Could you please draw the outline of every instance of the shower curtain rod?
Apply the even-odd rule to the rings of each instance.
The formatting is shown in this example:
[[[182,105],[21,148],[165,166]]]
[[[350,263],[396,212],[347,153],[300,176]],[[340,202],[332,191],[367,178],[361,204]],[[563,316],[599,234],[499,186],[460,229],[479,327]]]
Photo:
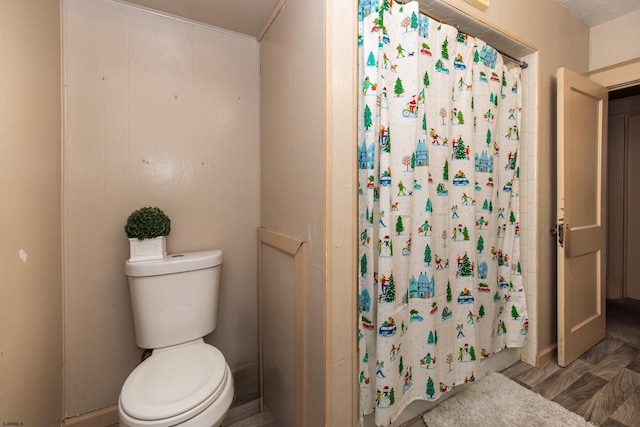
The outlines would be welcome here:
[[[458,25],[448,23],[448,22],[444,21],[439,17],[419,6],[419,11],[430,18],[442,23],[452,26],[459,30]],[[528,63],[517,59],[497,49],[496,49],[502,56],[519,66],[521,69],[525,69],[528,67]],[[404,0],[392,0],[399,4],[405,4],[408,3]]]

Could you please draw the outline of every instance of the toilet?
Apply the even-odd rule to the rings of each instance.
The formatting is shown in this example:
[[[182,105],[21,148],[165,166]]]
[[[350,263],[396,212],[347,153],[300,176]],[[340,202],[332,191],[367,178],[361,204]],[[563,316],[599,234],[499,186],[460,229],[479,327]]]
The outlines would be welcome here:
[[[125,271],[128,278],[133,311],[137,346],[146,349],[153,349],[152,354],[133,370],[123,385],[118,402],[118,407],[120,427],[220,427],[233,399],[234,391],[233,377],[223,355],[217,348],[206,343],[203,337],[215,330],[217,319],[218,295],[222,254],[220,250],[198,252],[169,255],[159,260],[136,262],[126,262]]]

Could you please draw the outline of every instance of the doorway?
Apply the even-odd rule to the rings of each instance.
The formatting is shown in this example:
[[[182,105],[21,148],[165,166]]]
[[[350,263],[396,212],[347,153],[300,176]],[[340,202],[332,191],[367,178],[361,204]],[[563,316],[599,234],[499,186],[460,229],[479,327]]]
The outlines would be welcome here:
[[[640,257],[640,249],[636,244],[640,235],[640,225],[636,219],[640,202],[633,196],[634,192],[640,185],[640,170],[634,166],[640,159],[640,85],[633,86],[609,92],[609,122],[608,197],[607,270],[607,335],[640,347],[640,280],[634,279],[635,260]]]

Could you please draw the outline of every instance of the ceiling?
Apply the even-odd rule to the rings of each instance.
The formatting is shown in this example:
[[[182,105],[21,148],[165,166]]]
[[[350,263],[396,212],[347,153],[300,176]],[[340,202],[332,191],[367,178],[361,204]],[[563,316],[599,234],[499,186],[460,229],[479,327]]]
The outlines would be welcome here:
[[[254,37],[259,35],[269,17],[278,4],[278,0],[126,0],[127,2],[179,16]]]
[[[126,0],[130,3],[161,11],[254,37],[258,36],[279,2],[278,0],[141,0]],[[640,0],[555,0],[560,4],[591,27],[614,19],[640,9]]]
[[[590,27],[592,27],[617,18],[640,9],[640,0],[555,0],[560,4],[567,9],[574,15],[581,19]]]

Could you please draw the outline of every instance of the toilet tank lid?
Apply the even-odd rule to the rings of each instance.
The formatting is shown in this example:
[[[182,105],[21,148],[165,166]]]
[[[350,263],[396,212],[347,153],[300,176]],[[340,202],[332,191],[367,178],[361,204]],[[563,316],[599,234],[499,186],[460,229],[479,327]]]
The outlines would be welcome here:
[[[132,276],[136,277],[162,275],[197,270],[214,267],[221,264],[223,259],[221,250],[211,250],[198,252],[171,254],[167,255],[163,258],[158,260],[134,262],[127,261],[125,267],[125,272],[127,276]]]

